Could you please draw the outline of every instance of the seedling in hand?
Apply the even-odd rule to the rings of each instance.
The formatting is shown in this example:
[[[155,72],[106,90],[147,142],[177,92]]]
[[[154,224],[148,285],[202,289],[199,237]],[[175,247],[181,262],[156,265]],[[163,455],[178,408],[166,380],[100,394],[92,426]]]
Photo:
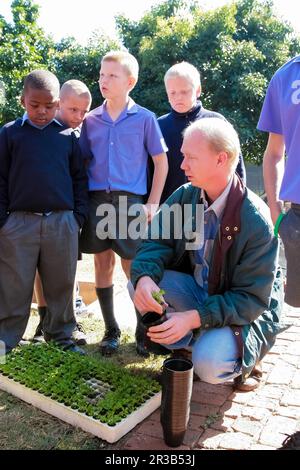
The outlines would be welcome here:
[[[161,289],[158,291],[152,291],[152,293],[151,294],[155,301],[159,303],[162,307],[166,308],[168,305],[165,301],[163,297],[165,293],[165,291]]]

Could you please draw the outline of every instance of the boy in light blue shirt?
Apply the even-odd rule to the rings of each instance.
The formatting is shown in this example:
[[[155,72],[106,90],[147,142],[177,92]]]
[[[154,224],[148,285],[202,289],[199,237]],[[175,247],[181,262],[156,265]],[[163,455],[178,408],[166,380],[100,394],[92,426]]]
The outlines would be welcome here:
[[[104,56],[101,63],[99,84],[101,93],[105,99],[103,105],[92,111],[86,118],[83,125],[80,142],[84,157],[88,160],[89,193],[90,207],[89,218],[82,231],[80,247],[83,253],[95,253],[95,276],[96,290],[105,323],[105,334],[100,344],[102,355],[109,355],[116,351],[119,345],[120,331],[114,315],[113,302],[113,275],[116,253],[120,256],[123,270],[129,280],[130,266],[141,240],[140,236],[136,239],[129,235],[129,225],[136,218],[128,213],[134,204],[139,204],[147,221],[151,220],[158,206],[168,170],[166,153],[167,149],[154,114],[148,110],[136,104],[129,96],[138,79],[138,62],[129,52],[113,51]],[[154,166],[154,176],[151,190],[147,203],[143,205],[143,198],[147,191],[146,173],[148,154],[152,155]],[[106,226],[103,210],[104,206],[114,215],[109,218]]]

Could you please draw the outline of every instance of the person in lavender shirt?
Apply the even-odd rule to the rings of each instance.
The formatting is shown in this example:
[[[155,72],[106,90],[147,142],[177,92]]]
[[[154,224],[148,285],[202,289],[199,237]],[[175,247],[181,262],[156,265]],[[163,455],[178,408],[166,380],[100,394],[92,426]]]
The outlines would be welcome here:
[[[101,62],[99,82],[101,92],[105,100],[103,104],[91,112],[84,121],[80,138],[80,143],[84,158],[87,160],[87,169],[89,180],[89,218],[82,231],[80,245],[82,253],[94,253],[96,290],[105,324],[105,333],[100,344],[101,355],[111,355],[119,348],[120,330],[114,314],[113,299],[113,276],[116,252],[121,258],[121,262],[124,273],[129,280],[131,262],[141,241],[142,229],[140,231],[141,236],[134,238],[130,233],[130,224],[134,222],[133,207],[139,205],[141,210],[140,217],[145,220],[141,224],[146,231],[146,222],[150,222],[158,206],[168,171],[168,165],[166,153],[167,149],[155,116],[152,112],[136,104],[129,96],[138,79],[138,62],[130,53],[122,51],[111,51],[104,56]],[[147,163],[149,153],[152,157],[154,165],[154,174],[151,191],[146,204],[143,203],[147,188]]]
[[[287,264],[287,272],[285,300],[290,306],[300,307],[300,291],[299,287],[300,279],[300,173],[299,168],[300,162],[300,55],[295,57],[282,66],[273,76],[268,87],[257,128],[270,134],[263,162],[265,188],[273,222],[275,235],[280,236],[284,245]],[[284,202],[291,202],[289,211],[284,212]]]

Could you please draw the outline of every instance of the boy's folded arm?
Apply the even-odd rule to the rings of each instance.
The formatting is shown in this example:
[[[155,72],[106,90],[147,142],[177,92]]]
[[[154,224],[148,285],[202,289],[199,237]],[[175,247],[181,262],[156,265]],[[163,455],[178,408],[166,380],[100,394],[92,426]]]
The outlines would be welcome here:
[[[3,203],[2,198],[2,192],[0,188],[0,196],[1,200],[0,205],[0,229],[5,224],[9,214],[8,215],[7,208],[7,204]],[[1,183],[0,185],[1,187]]]
[[[74,211],[74,216],[78,224],[80,229],[83,227],[85,221],[85,217],[84,217],[80,214],[79,213]]]
[[[2,166],[2,159],[0,156],[0,210],[0,228],[4,225],[8,217],[8,208],[9,204],[8,197],[8,179],[6,174],[5,176],[5,170]]]
[[[90,161],[93,157],[93,155],[91,151],[90,145],[87,134],[87,127],[86,120],[83,121],[83,122],[81,131],[79,139],[79,144],[84,162],[85,166],[87,167]]]
[[[74,215],[80,227],[81,228],[87,219],[88,213],[88,191],[87,178],[85,177],[80,179],[75,180],[73,179],[74,203]]]
[[[73,182],[74,206],[74,215],[80,227],[82,227],[88,215],[88,180],[81,151],[76,137],[74,137],[73,142],[73,149],[70,161],[70,170]]]

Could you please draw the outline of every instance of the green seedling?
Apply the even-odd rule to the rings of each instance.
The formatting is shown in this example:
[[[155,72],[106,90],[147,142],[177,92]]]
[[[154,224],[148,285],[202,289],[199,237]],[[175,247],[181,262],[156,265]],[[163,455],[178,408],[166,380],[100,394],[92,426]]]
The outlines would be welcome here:
[[[164,305],[165,303],[163,297],[165,293],[165,291],[161,289],[162,290],[157,291],[153,291],[151,294],[155,301],[159,303],[160,305]]]

